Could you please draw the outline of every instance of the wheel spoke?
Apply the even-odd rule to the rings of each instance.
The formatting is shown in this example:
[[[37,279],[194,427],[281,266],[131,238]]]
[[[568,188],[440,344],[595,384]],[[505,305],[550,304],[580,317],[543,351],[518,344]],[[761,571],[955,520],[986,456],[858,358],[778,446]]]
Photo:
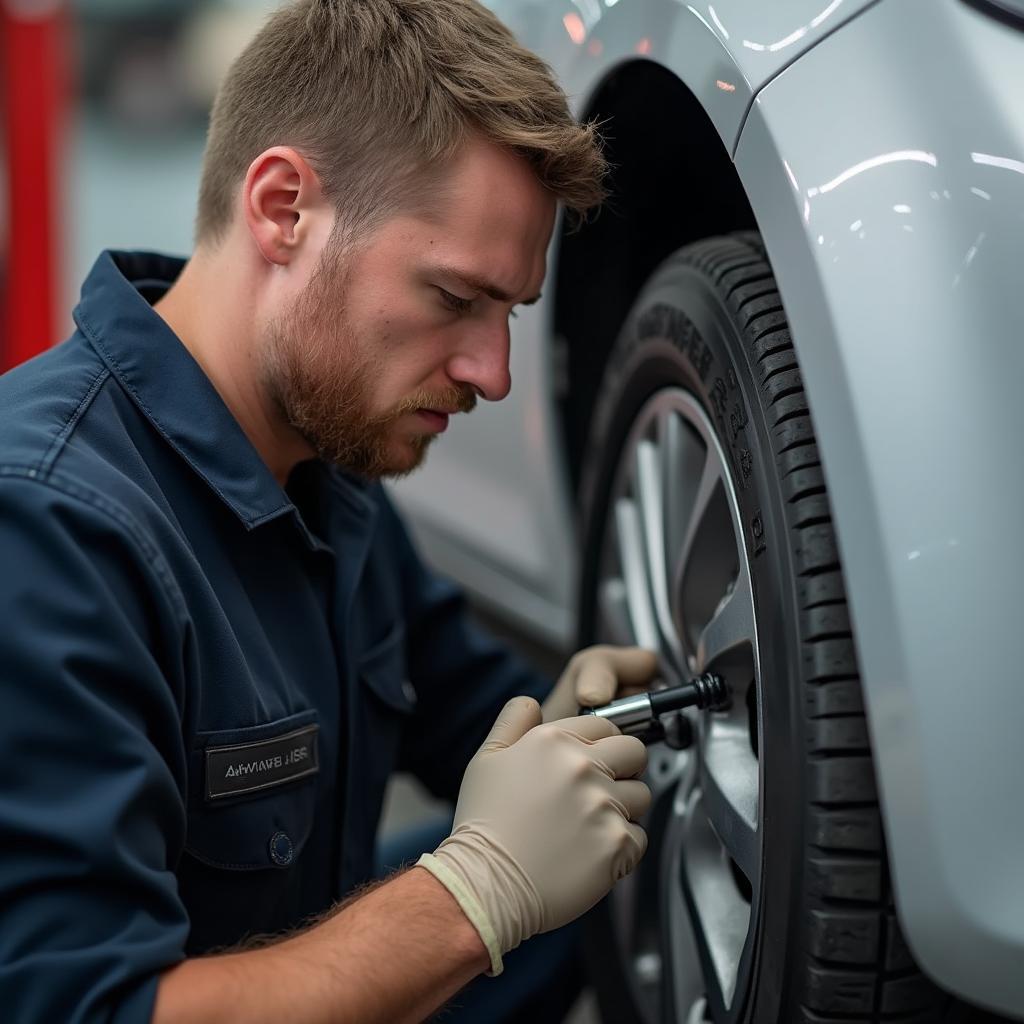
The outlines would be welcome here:
[[[709,723],[702,749],[701,781],[705,811],[718,837],[730,856],[749,881],[757,878],[759,865],[759,846],[756,828],[758,811],[758,763],[751,750],[747,728],[738,713],[728,719]]]
[[[715,453],[710,449],[706,452],[698,485],[690,507],[683,543],[678,556],[680,574],[690,560],[691,550],[699,529],[717,488],[722,485],[721,467]]]
[[[650,440],[643,440],[637,445],[634,467],[636,496],[639,503],[646,561],[646,572],[656,619],[665,647],[678,666],[681,659],[679,639],[673,624],[669,602],[666,563],[666,544],[663,493],[663,479],[658,447]]]
[[[707,1013],[706,999],[701,997],[693,1003],[686,1018],[686,1024],[703,1024],[708,1019],[706,1015]]]
[[[722,1004],[727,1008],[731,1005],[745,952],[749,945],[751,906],[739,893],[722,852],[721,842],[711,824],[706,790],[697,788],[687,804],[682,845],[682,861],[690,914],[690,922],[708,982],[715,980]]]
[[[705,456],[698,440],[683,422],[683,418],[673,410],[669,410],[658,422],[658,444],[662,458],[662,478],[665,482],[665,512],[663,519],[665,526],[665,539],[664,546],[666,565],[675,565],[685,541],[690,502],[699,487]]]
[[[744,567],[730,592],[725,596],[711,619],[700,633],[697,651],[697,662],[700,671],[705,671],[721,656],[744,644],[752,644],[754,640],[754,620],[752,591],[747,571]]]
[[[678,412],[669,409],[659,421],[658,437],[661,454],[661,476],[664,483],[664,520],[666,565],[673,570],[678,566],[695,497],[698,492],[705,461],[704,451],[694,434],[687,428]]]
[[[642,529],[636,505],[630,498],[620,498],[615,505],[616,533],[628,609],[634,641],[637,645],[654,650],[658,649],[658,631],[645,572]]]
[[[665,951],[665,998],[668,1005],[674,1008],[674,1015],[664,1015],[665,1019],[687,1021],[694,1005],[703,995],[705,985],[693,928],[683,889],[683,870],[684,844],[687,834],[690,808],[687,804],[685,789],[681,787],[677,792],[671,819],[662,846],[662,854],[660,888],[665,900],[661,917],[662,941]]]
[[[642,859],[636,869],[616,885],[609,899],[611,920],[620,949],[627,951],[627,971],[644,1020],[652,1022],[660,1018],[659,1008],[666,972],[676,973],[680,969],[690,977],[690,988],[703,993],[700,968],[691,936],[688,945],[681,945],[664,934],[669,922],[660,911],[665,906],[661,894],[666,892],[665,861],[672,856],[673,843],[678,849],[681,826],[681,794],[689,790],[696,773],[695,753],[690,750],[676,751],[659,744],[652,747],[644,779],[652,792],[652,804],[641,822],[648,834],[651,855]],[[667,897],[678,904],[678,912],[674,914],[675,924],[684,930],[684,941],[688,932],[679,871],[674,873],[675,892]],[[654,918],[646,912],[653,904],[661,909]],[[678,851],[674,857],[678,866]]]

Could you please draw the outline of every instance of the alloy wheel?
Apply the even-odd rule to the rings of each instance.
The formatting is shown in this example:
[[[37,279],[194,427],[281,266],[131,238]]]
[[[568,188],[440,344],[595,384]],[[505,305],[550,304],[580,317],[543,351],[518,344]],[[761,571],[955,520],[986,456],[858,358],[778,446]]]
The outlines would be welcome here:
[[[601,550],[598,589],[598,640],[619,644],[637,644],[658,651],[665,685],[711,669],[724,676],[732,691],[731,706],[724,711],[689,713],[690,747],[676,750],[662,742],[651,747],[647,779],[654,798],[646,821],[650,854],[612,896],[612,917],[633,995],[646,1024],[739,1021],[749,981],[761,880],[761,688],[754,595],[734,484],[724,452],[701,405],[681,387],[657,390],[640,409],[623,447],[615,470]]]

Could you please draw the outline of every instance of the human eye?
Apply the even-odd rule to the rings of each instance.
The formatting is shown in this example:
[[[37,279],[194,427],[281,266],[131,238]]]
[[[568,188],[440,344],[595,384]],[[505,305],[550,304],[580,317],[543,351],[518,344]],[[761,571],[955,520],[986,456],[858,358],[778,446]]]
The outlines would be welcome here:
[[[441,287],[438,287],[443,303],[451,310],[459,314],[465,314],[470,312],[472,308],[472,300],[454,294]]]

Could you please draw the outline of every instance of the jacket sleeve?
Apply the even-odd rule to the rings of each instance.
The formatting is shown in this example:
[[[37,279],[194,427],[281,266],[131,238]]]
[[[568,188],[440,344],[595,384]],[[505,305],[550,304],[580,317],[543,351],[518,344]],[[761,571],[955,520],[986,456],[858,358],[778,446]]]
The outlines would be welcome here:
[[[452,800],[456,799],[465,768],[487,734],[503,704],[514,696],[527,695],[542,701],[552,687],[552,680],[491,636],[470,617],[462,590],[424,566],[397,513],[381,490],[381,523],[394,547],[400,572],[406,624],[406,654],[408,675],[417,695],[417,708],[412,726],[406,730],[399,768],[415,775],[435,795]]]
[[[161,560],[118,505],[72,481],[39,480],[0,469],[0,850],[0,1002],[5,1020],[33,1022],[141,1024],[150,1021],[159,973],[182,959],[189,919],[178,897],[173,867],[185,840],[184,757],[177,695],[168,679],[172,637],[185,618]]]

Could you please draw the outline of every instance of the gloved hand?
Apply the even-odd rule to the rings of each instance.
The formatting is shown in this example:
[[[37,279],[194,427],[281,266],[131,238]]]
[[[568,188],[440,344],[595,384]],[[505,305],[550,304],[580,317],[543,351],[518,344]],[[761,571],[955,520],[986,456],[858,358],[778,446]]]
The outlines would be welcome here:
[[[531,936],[567,924],[598,902],[617,881],[633,870],[647,848],[646,832],[632,821],[646,813],[652,797],[647,786],[636,778],[646,767],[647,750],[640,740],[622,735],[614,724],[591,715],[542,725],[540,707],[533,698],[521,697],[508,702],[463,776],[452,833],[438,848],[418,861],[448,888],[481,936],[491,956],[491,975],[501,973],[501,956]]]
[[[639,647],[620,647],[601,645],[587,648],[575,654],[542,706],[544,723],[576,716],[580,706],[600,706],[618,698],[647,690],[658,672],[658,661],[655,652]]]

